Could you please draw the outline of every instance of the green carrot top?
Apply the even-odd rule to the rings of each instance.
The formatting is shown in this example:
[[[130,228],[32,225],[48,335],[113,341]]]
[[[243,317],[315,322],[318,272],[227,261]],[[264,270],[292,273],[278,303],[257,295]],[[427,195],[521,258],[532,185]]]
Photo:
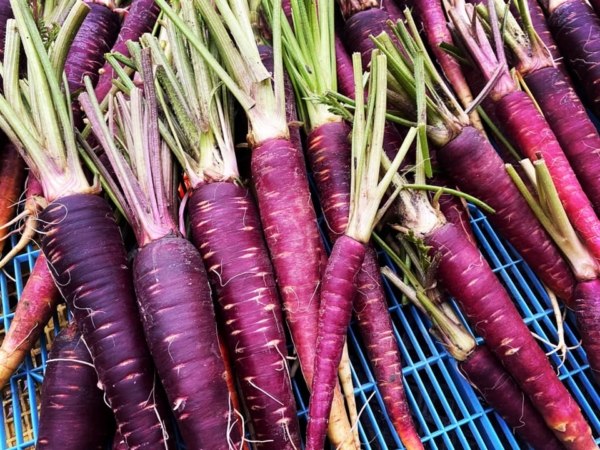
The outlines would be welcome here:
[[[171,152],[159,133],[158,111],[150,58],[150,49],[145,49],[142,53],[142,72],[144,79],[144,91],[137,88],[131,90],[127,99],[123,93],[118,93],[115,97],[109,96],[107,117],[108,123],[104,119],[90,82],[86,77],[87,92],[80,95],[79,99],[97,138],[107,155],[114,170],[123,193],[116,187],[112,190],[134,231],[139,245],[143,247],[149,243],[166,236],[178,234],[176,204]]]
[[[39,31],[31,10],[25,0],[10,0],[15,19],[7,21],[6,50],[4,55],[3,74],[4,94],[0,96],[0,127],[15,144],[28,165],[41,183],[46,199],[50,201],[76,193],[99,193],[100,187],[97,178],[91,186],[86,178],[80,163],[72,119],[67,84],[63,76],[63,69],[68,48],[77,30],[89,11],[89,7],[77,0],[66,18],[59,32],[52,36],[52,41],[44,41]],[[27,60],[27,78],[21,78],[19,72],[21,44],[24,49]]]
[[[337,91],[336,60],[334,30],[334,0],[320,0],[319,2],[306,0],[291,0],[293,27],[285,20],[281,21],[284,58],[288,72],[297,93],[300,116],[308,133],[325,123],[341,121],[342,117],[329,111],[325,105],[307,99],[324,94],[328,91]],[[274,11],[274,0],[265,0],[263,3],[267,18],[273,27]]]

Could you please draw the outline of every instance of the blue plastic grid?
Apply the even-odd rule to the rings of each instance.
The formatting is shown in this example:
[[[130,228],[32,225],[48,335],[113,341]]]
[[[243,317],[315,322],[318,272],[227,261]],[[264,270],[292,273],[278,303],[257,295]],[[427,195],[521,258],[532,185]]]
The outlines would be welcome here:
[[[428,333],[429,323],[415,308],[402,306],[389,284],[384,280],[397,339],[400,343],[406,389],[414,419],[425,446],[432,449],[519,449],[527,447],[490,408],[481,404],[475,392],[456,370],[456,364],[441,345]],[[531,330],[548,341],[556,342],[557,336],[553,313],[547,296],[539,281],[510,245],[496,234],[484,216],[475,208],[471,207],[473,229],[483,254],[515,300]],[[40,345],[19,369],[3,392],[2,425],[0,429],[0,449],[19,450],[33,448],[36,437],[40,388],[47,355],[47,347],[59,328],[58,324],[67,321],[64,308],[40,340]],[[387,416],[357,329],[353,323],[349,333],[349,347],[357,408],[362,411],[358,427],[364,449],[399,449],[403,448]],[[591,374],[584,351],[581,347],[569,351],[564,364],[559,370],[559,375],[578,402],[593,431],[596,440],[600,445],[600,401],[598,386]],[[20,297],[26,277],[32,267],[39,252],[29,245],[0,276],[1,305],[0,322],[5,330],[10,325],[16,300]],[[298,373],[293,382],[302,427],[305,427],[308,402],[307,389]],[[568,346],[576,346],[579,340],[573,315],[567,312],[565,324],[565,338]],[[549,357],[554,366],[558,367],[561,361],[557,353]],[[386,256],[381,254],[381,264],[392,265]],[[551,347],[542,343],[544,350],[550,351]]]

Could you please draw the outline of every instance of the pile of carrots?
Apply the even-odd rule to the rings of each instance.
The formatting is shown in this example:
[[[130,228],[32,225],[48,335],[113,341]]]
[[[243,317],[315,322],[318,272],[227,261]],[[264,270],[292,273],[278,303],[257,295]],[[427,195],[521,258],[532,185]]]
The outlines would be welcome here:
[[[514,247],[546,287],[557,311],[572,309],[592,373],[600,383],[600,137],[590,115],[600,115],[600,14],[584,0],[406,0],[264,0],[257,2],[218,0],[56,0],[43,2],[0,0],[0,129],[0,267],[35,239],[41,250],[0,348],[0,385],[5,385],[27,357],[60,302],[65,300],[74,320],[54,339],[45,372],[36,449],[171,449],[179,434],[187,449],[341,449],[361,448],[346,336],[352,318],[360,331],[387,414],[406,449],[424,448],[405,393],[400,353],[383,286],[383,275],[431,322],[431,332],[457,361],[457,369],[527,444],[537,449],[598,449],[590,425],[478,248],[470,226],[466,199],[484,210],[495,229]],[[307,428],[300,427],[291,381],[291,366],[300,370],[310,392]],[[377,252],[385,251],[397,266],[381,268]],[[2,248],[12,233],[22,234],[14,249]],[[319,197],[310,192],[309,174]]]

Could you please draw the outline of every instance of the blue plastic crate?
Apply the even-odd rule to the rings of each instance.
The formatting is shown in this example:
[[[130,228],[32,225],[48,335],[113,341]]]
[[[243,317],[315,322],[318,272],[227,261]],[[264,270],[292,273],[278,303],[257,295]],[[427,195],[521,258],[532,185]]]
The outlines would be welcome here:
[[[476,393],[457,371],[455,362],[444,349],[428,332],[429,322],[414,307],[402,306],[386,281],[389,304],[402,357],[407,393],[414,419],[426,448],[437,449],[518,449],[527,447],[489,407],[482,405]],[[548,298],[539,281],[510,245],[496,234],[484,216],[476,208],[471,208],[474,232],[483,253],[516,302],[531,330],[550,342],[555,342],[557,338],[553,314]],[[3,391],[2,425],[0,429],[0,448],[14,450],[33,448],[36,436],[40,390],[49,342],[58,330],[58,323],[66,322],[66,313],[63,308],[60,317],[55,317],[54,324],[40,340],[40,348],[33,351]],[[358,330],[352,324],[349,335],[349,345],[357,408],[362,411],[358,428],[364,449],[398,449],[403,448],[385,412]],[[593,431],[596,440],[600,445],[600,389],[592,377],[583,348],[577,348],[569,352],[559,375],[578,402]],[[0,320],[5,330],[9,326],[16,301],[20,296],[25,278],[33,266],[38,251],[31,246],[16,258],[0,276],[1,305]],[[293,381],[302,428],[306,426],[308,399],[306,387],[298,372]],[[568,346],[575,346],[579,340],[572,313],[568,313],[565,324],[565,338]],[[550,360],[556,368],[560,365],[560,357],[554,353]],[[392,264],[382,253],[381,264]],[[541,344],[546,351],[552,350],[548,345]]]

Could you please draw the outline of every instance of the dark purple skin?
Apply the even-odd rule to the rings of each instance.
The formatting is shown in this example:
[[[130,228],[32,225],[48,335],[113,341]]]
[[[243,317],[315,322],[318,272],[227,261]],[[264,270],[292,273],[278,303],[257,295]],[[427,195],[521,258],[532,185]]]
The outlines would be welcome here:
[[[120,23],[119,16],[104,5],[90,1],[86,3],[90,9],[71,45],[65,64],[65,72],[71,97],[77,90],[85,90],[84,77],[88,76],[93,86],[97,83],[99,76],[98,72],[105,60],[104,55],[109,52],[118,35]],[[80,129],[83,127],[83,113],[80,109],[78,102],[74,101],[72,106],[75,126]]]
[[[42,386],[38,437],[35,449],[40,450],[65,449],[78,449],[101,450],[105,448],[114,427],[114,420],[110,408],[105,404],[104,393],[98,386],[98,378],[88,349],[75,323],[71,323],[59,333],[52,344]]]
[[[584,100],[596,115],[600,118],[600,83],[596,83],[600,75],[600,19],[589,5],[583,0],[573,0],[557,7],[548,18],[548,25],[559,48],[574,76],[585,94]]]
[[[183,438],[188,448],[212,450],[229,450],[230,446],[240,448],[240,435],[237,426],[229,429],[228,425],[239,419],[230,409],[228,387],[224,378],[225,366],[220,353],[215,316],[208,279],[202,258],[192,243],[181,237],[164,237],[145,246],[136,255],[133,265],[134,283],[141,317],[148,345]]]
[[[488,215],[488,219],[495,229],[507,239],[545,284],[572,308],[573,292],[576,283],[570,268],[558,249],[539,222],[507,173],[502,160],[486,138],[477,130],[472,127],[465,127],[457,137],[444,146],[436,150],[437,159],[443,171],[459,189],[483,201],[493,208],[496,212]]]
[[[377,36],[385,30],[395,41],[395,37],[389,33],[389,28],[386,22],[390,19],[388,13],[384,10],[376,8],[371,8],[356,13],[346,20],[343,33],[343,41],[349,53],[357,52],[361,53],[362,59],[363,69],[368,70],[371,58],[371,51],[376,48],[375,44],[369,37],[369,35]]]
[[[503,130],[514,139],[523,155],[533,161],[537,159],[538,154],[542,156],[545,162],[556,189],[562,205],[573,226],[587,246],[594,257],[600,261],[600,219],[596,215],[589,199],[585,193],[554,134],[545,118],[539,111],[528,94],[523,91],[517,90],[505,95],[495,102],[495,110],[499,121],[503,126]]]
[[[298,122],[297,107],[295,97],[294,89],[288,74],[286,70],[284,70],[284,84],[285,96],[286,120],[288,124],[293,123],[295,124],[289,127],[290,140],[296,149],[302,149],[302,144],[300,132],[300,127]],[[272,73],[274,69],[274,64],[272,48],[264,45],[260,45],[259,48],[261,60],[266,69]]]
[[[380,4],[382,9],[387,12],[390,20],[395,24],[399,21],[404,21],[404,16],[400,7],[395,0],[383,0]]]
[[[318,301],[321,276],[324,271],[322,253],[324,249],[310,192],[302,148],[297,148],[289,141],[282,139],[270,139],[253,148],[251,162],[252,177],[255,184],[258,206],[266,243],[268,247],[287,319],[294,337],[302,335],[303,339],[295,343],[305,377],[312,378],[312,369],[314,357],[318,318]]]
[[[600,280],[596,279],[590,281],[580,282],[575,289],[575,313],[577,321],[577,327],[582,340],[582,344],[585,350],[590,367],[594,376],[599,383],[600,381],[600,328],[598,324],[600,320]]]
[[[364,261],[356,279],[358,291],[354,299],[353,305],[360,332],[366,347],[387,412],[399,436],[407,448],[421,448],[420,440],[411,417],[403,383],[400,355],[388,309],[379,266],[375,250],[370,245],[366,251]],[[307,154],[319,196],[326,222],[326,229],[332,244],[344,233],[348,222],[350,195],[350,169],[351,145],[349,137],[352,129],[346,124],[340,122],[323,125],[312,132],[307,138]]]
[[[241,389],[250,418],[255,440],[267,442],[254,444],[260,450],[291,450],[300,448],[300,432],[286,359],[287,352],[285,339],[283,318],[273,270],[264,239],[257,209],[248,190],[229,182],[221,182],[203,185],[192,190],[187,205],[191,221],[191,240],[201,253],[217,302],[218,314],[223,320],[228,349],[233,358]]]
[[[316,352],[318,356],[315,361],[315,374],[312,386],[308,414],[308,422],[306,442],[306,450],[323,450],[336,380],[348,328],[351,320],[353,300],[357,291],[356,278],[364,259],[366,248],[364,244],[348,236],[344,235],[337,239],[330,255],[327,267],[323,276],[320,301],[320,316]]]
[[[582,187],[593,206],[596,215],[600,216],[600,136],[576,93],[559,70],[553,67],[548,67],[536,71],[525,77],[526,82],[540,108],[544,111],[544,116],[555,135]]]
[[[152,0],[133,0],[128,8],[128,12],[123,21],[118,35],[110,53],[120,53],[127,57],[131,56],[125,42],[130,40],[136,43],[144,33],[151,32],[156,22],[160,9],[158,5]],[[101,102],[113,86],[111,80],[116,77],[116,73],[110,64],[106,61],[99,72],[99,76],[95,90],[98,101]]]
[[[590,449],[597,448],[592,436],[591,431],[576,402],[558,378],[546,355],[531,334],[508,294],[477,248],[468,242],[461,231],[451,224],[447,224],[430,233],[424,240],[425,245],[430,246],[429,255],[437,259],[436,278],[456,302],[467,321],[513,377],[560,441],[569,449]]]
[[[516,434],[517,434],[536,450],[557,450],[565,449],[545,423],[542,418],[529,399],[523,392],[512,377],[488,348],[483,344],[475,347],[474,352],[464,361],[458,362],[458,368],[460,372],[467,380],[482,396],[487,403],[500,415]]]
[[[144,449],[164,450],[174,444],[172,436],[165,445],[162,422],[169,423],[168,404],[157,384],[154,366],[145,339],[135,299],[133,280],[120,230],[108,203],[102,197],[86,194],[74,194],[54,201],[38,216],[41,227],[41,245],[56,283],[81,329],[92,355],[99,379],[105,389],[107,402],[111,405],[121,431],[131,450]]]
[[[124,440],[118,430],[115,433],[113,440],[112,447],[111,445],[111,450],[128,450]]]

